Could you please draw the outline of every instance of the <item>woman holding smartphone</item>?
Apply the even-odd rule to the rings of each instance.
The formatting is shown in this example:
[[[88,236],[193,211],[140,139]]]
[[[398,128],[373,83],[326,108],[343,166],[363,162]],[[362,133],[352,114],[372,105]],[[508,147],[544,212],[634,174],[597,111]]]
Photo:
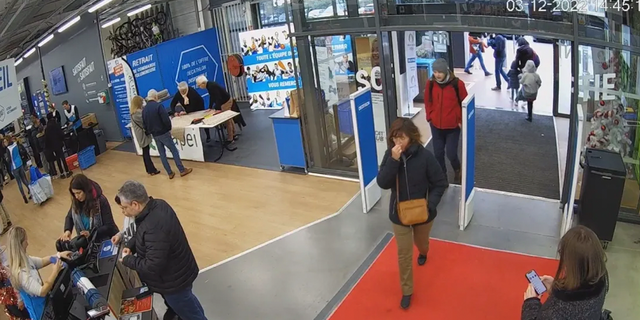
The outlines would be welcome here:
[[[11,276],[10,280],[12,285],[19,293],[22,302],[29,313],[31,319],[40,319],[43,313],[45,305],[45,296],[51,291],[57,276],[63,267],[60,258],[69,259],[71,254],[69,251],[61,252],[56,255],[39,258],[28,256],[27,249],[29,244],[26,231],[24,228],[16,226],[9,231],[8,248],[8,258],[10,266]],[[54,260],[52,274],[44,282],[41,277],[38,270],[51,264]]]
[[[540,296],[536,292],[534,288],[530,283],[524,294],[521,319],[526,320],[567,319],[596,320],[602,319],[605,297],[608,290],[608,280],[605,253],[596,234],[585,226],[576,226],[568,231],[561,239],[558,248],[560,259],[555,278],[550,276],[542,276],[541,279],[550,295],[544,304],[540,300]]]

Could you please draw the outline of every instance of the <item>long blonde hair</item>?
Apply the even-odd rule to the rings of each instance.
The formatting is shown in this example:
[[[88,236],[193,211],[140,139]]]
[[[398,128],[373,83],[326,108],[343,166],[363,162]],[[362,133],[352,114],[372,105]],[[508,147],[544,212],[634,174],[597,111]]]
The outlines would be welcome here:
[[[29,269],[29,257],[23,244],[27,237],[26,229],[16,226],[11,228],[8,234],[8,260],[11,274],[10,278],[12,286],[17,290],[22,286],[19,278],[22,271]]]
[[[131,99],[130,106],[130,114],[134,114],[135,113],[143,108],[144,99],[141,97],[136,95]]]

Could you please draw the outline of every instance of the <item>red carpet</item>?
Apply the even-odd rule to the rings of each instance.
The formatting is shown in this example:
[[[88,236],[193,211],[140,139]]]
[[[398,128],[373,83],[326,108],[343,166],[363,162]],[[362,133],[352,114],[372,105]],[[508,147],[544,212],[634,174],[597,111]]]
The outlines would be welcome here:
[[[557,260],[527,256],[435,240],[431,239],[429,256],[426,265],[419,267],[416,262],[417,249],[414,254],[414,290],[411,307],[407,310],[401,309],[399,305],[401,296],[395,238],[387,246],[371,267],[340,305],[330,319],[334,320],[375,319],[428,319],[443,320],[496,319],[505,320],[520,319],[520,313],[524,292],[528,283],[525,277],[527,271],[534,269],[541,275],[554,275],[557,267]]]

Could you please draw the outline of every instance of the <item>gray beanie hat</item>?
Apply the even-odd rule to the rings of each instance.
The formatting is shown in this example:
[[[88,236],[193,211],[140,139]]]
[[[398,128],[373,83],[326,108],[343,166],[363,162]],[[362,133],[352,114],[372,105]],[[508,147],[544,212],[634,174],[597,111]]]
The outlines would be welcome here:
[[[440,58],[433,62],[432,67],[433,71],[439,72],[442,73],[447,73],[450,71],[448,62],[444,59],[442,58]]]

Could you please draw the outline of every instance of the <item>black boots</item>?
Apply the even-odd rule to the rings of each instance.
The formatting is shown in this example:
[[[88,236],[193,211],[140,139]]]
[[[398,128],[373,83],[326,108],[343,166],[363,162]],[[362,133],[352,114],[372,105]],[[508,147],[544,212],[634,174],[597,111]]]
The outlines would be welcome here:
[[[403,295],[400,305],[401,305],[401,308],[406,309],[408,309],[410,305],[411,301],[411,299],[412,295]]]

